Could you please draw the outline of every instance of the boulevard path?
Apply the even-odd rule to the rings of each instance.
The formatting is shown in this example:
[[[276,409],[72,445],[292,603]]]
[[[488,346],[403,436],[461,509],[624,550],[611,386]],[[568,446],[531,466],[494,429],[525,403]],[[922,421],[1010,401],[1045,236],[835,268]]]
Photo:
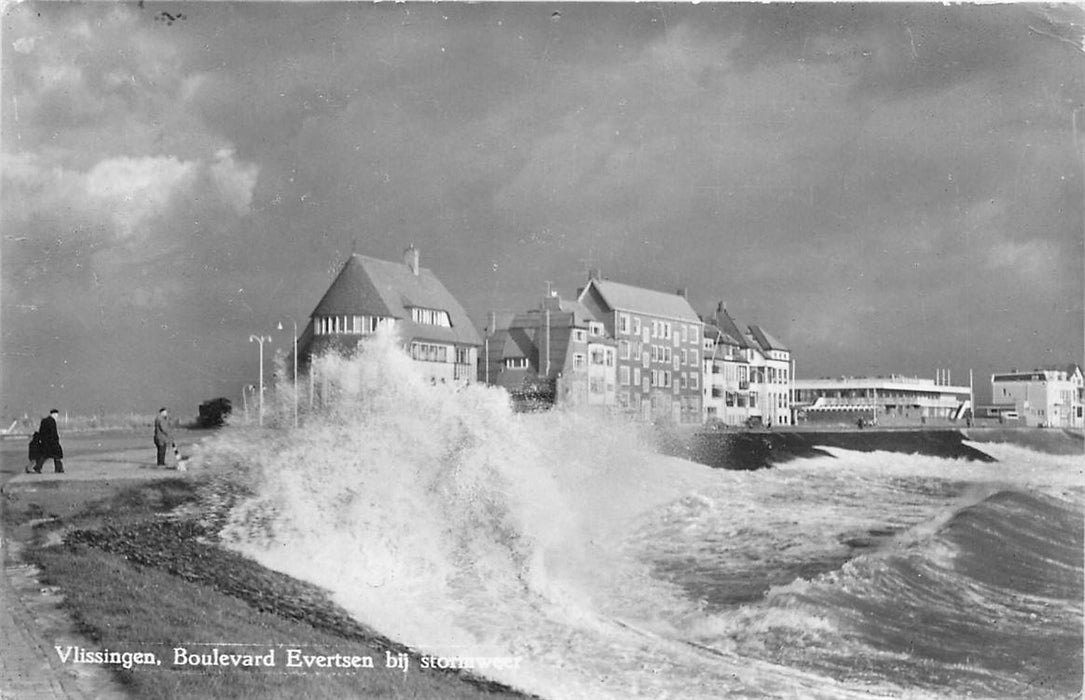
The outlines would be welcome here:
[[[3,558],[3,575],[0,584],[0,698],[15,700],[111,700],[129,697],[107,668],[88,664],[61,664],[53,647],[75,645],[94,648],[89,641],[79,636],[72,621],[61,607],[63,597],[57,589],[43,585],[38,581],[36,569],[24,563],[20,553],[31,527],[23,525],[15,531],[0,530]],[[51,461],[47,462],[41,474],[17,474],[6,479],[0,488],[5,508],[14,502],[47,504],[45,514],[57,514],[106,494],[121,482],[177,477],[182,472],[153,467],[154,451],[144,448],[82,457],[74,453],[65,462],[65,474],[53,474]]]

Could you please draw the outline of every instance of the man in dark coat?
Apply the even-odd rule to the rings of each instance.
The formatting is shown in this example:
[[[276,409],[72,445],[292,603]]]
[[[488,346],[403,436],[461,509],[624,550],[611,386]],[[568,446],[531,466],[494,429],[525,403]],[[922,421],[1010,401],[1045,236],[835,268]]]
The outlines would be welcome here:
[[[58,409],[52,409],[49,415],[43,418],[40,424],[38,433],[40,445],[34,469],[35,473],[41,473],[42,466],[46,460],[51,458],[54,463],[54,472],[63,474],[63,450],[59,438],[56,420],[59,413]]]
[[[168,413],[167,409],[163,407],[156,418],[154,426],[154,442],[157,452],[157,466],[166,466],[166,452],[172,441],[168,428]]]

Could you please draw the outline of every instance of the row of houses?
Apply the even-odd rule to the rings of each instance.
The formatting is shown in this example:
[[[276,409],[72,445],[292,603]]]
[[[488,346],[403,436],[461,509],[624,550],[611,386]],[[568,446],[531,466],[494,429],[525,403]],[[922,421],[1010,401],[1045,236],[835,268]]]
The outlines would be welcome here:
[[[485,333],[480,335],[457,300],[428,268],[421,267],[419,250],[411,246],[400,263],[355,254],[350,257],[316,307],[299,341],[299,358],[303,365],[313,356],[330,349],[349,351],[383,325],[393,324],[413,358],[432,383],[481,382],[505,388],[521,408],[564,406],[625,414],[638,420],[683,424],[718,423],[731,426],[788,425],[798,422],[852,422],[857,418],[873,423],[906,424],[957,420],[974,414],[971,386],[953,386],[947,381],[899,377],[799,380],[794,377],[795,361],[789,348],[762,326],[740,324],[721,302],[710,314],[698,315],[683,290],[669,293],[608,280],[594,272],[571,300],[549,289],[536,306],[519,313],[490,313]],[[992,387],[1005,385],[1001,414],[1027,415],[1031,424],[1082,426],[1081,370],[1057,374],[1068,386],[1042,392],[1006,375],[992,376]],[[1055,375],[1042,375],[1045,384],[1056,380]]]

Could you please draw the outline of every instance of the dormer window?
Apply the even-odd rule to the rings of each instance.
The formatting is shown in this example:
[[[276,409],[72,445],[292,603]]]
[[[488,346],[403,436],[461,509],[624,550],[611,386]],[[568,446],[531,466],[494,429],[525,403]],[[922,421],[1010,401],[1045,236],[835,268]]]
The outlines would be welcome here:
[[[441,310],[418,307],[411,307],[411,314],[412,321],[421,325],[429,325],[450,328],[451,324],[449,315],[447,311]]]
[[[528,359],[525,357],[511,357],[505,359],[505,367],[508,369],[528,369]]]

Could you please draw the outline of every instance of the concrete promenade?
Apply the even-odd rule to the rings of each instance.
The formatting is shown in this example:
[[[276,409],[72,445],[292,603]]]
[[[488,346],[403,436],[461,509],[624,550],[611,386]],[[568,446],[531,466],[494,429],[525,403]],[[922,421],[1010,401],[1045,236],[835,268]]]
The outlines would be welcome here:
[[[15,700],[119,699],[129,697],[107,667],[85,664],[62,664],[54,647],[81,646],[95,649],[94,644],[79,635],[75,625],[61,605],[63,597],[59,590],[40,584],[37,570],[24,562],[21,552],[30,535],[32,524],[2,530],[3,568],[0,592],[0,698]],[[81,457],[75,453],[65,463],[66,473],[54,475],[52,461],[45,462],[42,474],[16,474],[0,487],[4,506],[35,504],[43,506],[45,518],[61,515],[107,494],[118,487],[141,480],[178,477],[185,472],[155,467],[153,450],[139,449]]]

